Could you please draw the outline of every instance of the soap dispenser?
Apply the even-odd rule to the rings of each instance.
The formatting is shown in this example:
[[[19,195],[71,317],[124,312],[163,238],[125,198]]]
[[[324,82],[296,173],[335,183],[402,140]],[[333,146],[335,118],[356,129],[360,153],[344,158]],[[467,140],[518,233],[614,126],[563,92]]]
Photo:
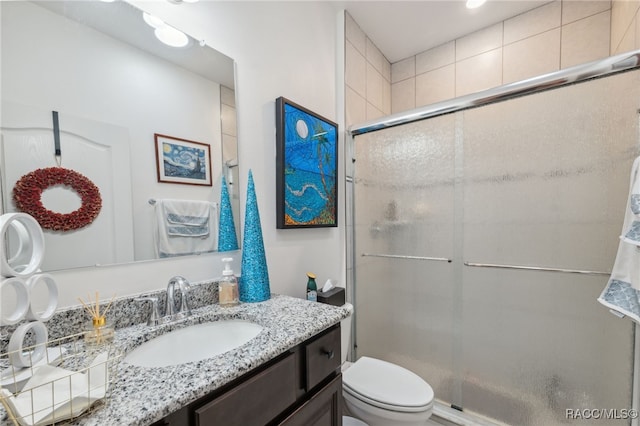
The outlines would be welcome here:
[[[221,261],[225,263],[225,267],[223,271],[223,275],[218,284],[219,294],[219,306],[235,306],[239,304],[239,297],[238,282],[230,266],[230,262],[234,259],[230,258],[223,258]]]

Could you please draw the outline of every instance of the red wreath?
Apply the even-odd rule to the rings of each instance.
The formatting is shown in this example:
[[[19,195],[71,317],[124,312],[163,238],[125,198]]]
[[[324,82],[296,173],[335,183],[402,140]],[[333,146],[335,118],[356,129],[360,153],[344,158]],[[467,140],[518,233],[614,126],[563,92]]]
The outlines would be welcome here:
[[[86,177],[78,172],[60,167],[52,167],[43,169],[38,169],[23,176],[17,181],[13,191],[14,201],[18,209],[34,217],[43,228],[59,231],[68,231],[82,228],[92,223],[101,210],[102,202],[98,187]],[[80,196],[82,205],[79,209],[67,214],[57,213],[45,208],[41,200],[42,193],[45,189],[57,185],[63,185],[71,188]]]

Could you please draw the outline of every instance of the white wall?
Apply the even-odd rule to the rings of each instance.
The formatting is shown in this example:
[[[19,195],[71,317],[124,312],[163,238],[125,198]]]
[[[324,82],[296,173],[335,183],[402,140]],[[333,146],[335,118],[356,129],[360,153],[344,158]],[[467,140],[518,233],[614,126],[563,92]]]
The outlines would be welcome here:
[[[194,4],[174,5],[164,1],[134,1],[137,7],[156,14],[167,22],[206,42],[237,61],[237,98],[241,204],[243,209],[248,169],[253,172],[261,219],[272,292],[304,297],[306,280],[305,273],[309,270],[317,273],[320,285],[329,277],[342,278],[344,267],[344,191],[341,183],[339,195],[339,228],[276,230],[275,177],[275,98],[284,96],[330,119],[336,120],[336,23],[338,19],[333,6],[327,2],[201,2]],[[61,306],[77,305],[76,298],[93,289],[109,295],[115,292],[120,296],[163,288],[172,275],[181,274],[194,282],[218,276],[222,268],[218,259],[222,255],[208,255],[203,257],[74,270],[55,274],[61,288]],[[341,173],[338,181],[344,181]]]

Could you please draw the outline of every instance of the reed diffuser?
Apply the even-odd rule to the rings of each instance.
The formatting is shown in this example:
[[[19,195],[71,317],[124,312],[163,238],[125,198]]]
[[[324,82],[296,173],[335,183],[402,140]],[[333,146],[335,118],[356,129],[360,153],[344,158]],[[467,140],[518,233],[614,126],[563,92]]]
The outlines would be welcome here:
[[[84,336],[85,338],[85,343],[89,345],[100,345],[111,342],[115,335],[115,331],[112,325],[108,321],[107,323],[106,315],[112,305],[115,295],[111,299],[104,310],[101,311],[100,307],[99,292],[95,292],[95,302],[91,301],[91,296],[89,295],[86,302],[80,298],[78,299],[84,308],[91,317],[92,323],[87,328]]]

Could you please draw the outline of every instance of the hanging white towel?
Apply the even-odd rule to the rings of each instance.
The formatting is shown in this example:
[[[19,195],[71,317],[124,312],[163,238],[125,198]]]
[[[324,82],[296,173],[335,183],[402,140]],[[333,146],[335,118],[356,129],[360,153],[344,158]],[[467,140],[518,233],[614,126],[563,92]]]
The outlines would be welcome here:
[[[640,156],[633,163],[630,179],[629,192],[622,231],[613,270],[607,285],[598,299],[599,302],[621,314],[626,315],[640,323],[640,220],[640,178],[639,174],[640,164]]]
[[[155,202],[156,239],[156,254],[158,258],[210,252],[217,250],[218,224],[217,204],[205,201],[189,200],[162,199]]]
[[[78,416],[97,401],[105,397],[109,385],[108,358],[108,352],[99,353],[86,371],[80,373],[49,365],[44,365],[37,368],[20,393],[15,395],[4,389],[0,389],[0,395],[16,417],[21,426],[42,426],[60,422]]]

